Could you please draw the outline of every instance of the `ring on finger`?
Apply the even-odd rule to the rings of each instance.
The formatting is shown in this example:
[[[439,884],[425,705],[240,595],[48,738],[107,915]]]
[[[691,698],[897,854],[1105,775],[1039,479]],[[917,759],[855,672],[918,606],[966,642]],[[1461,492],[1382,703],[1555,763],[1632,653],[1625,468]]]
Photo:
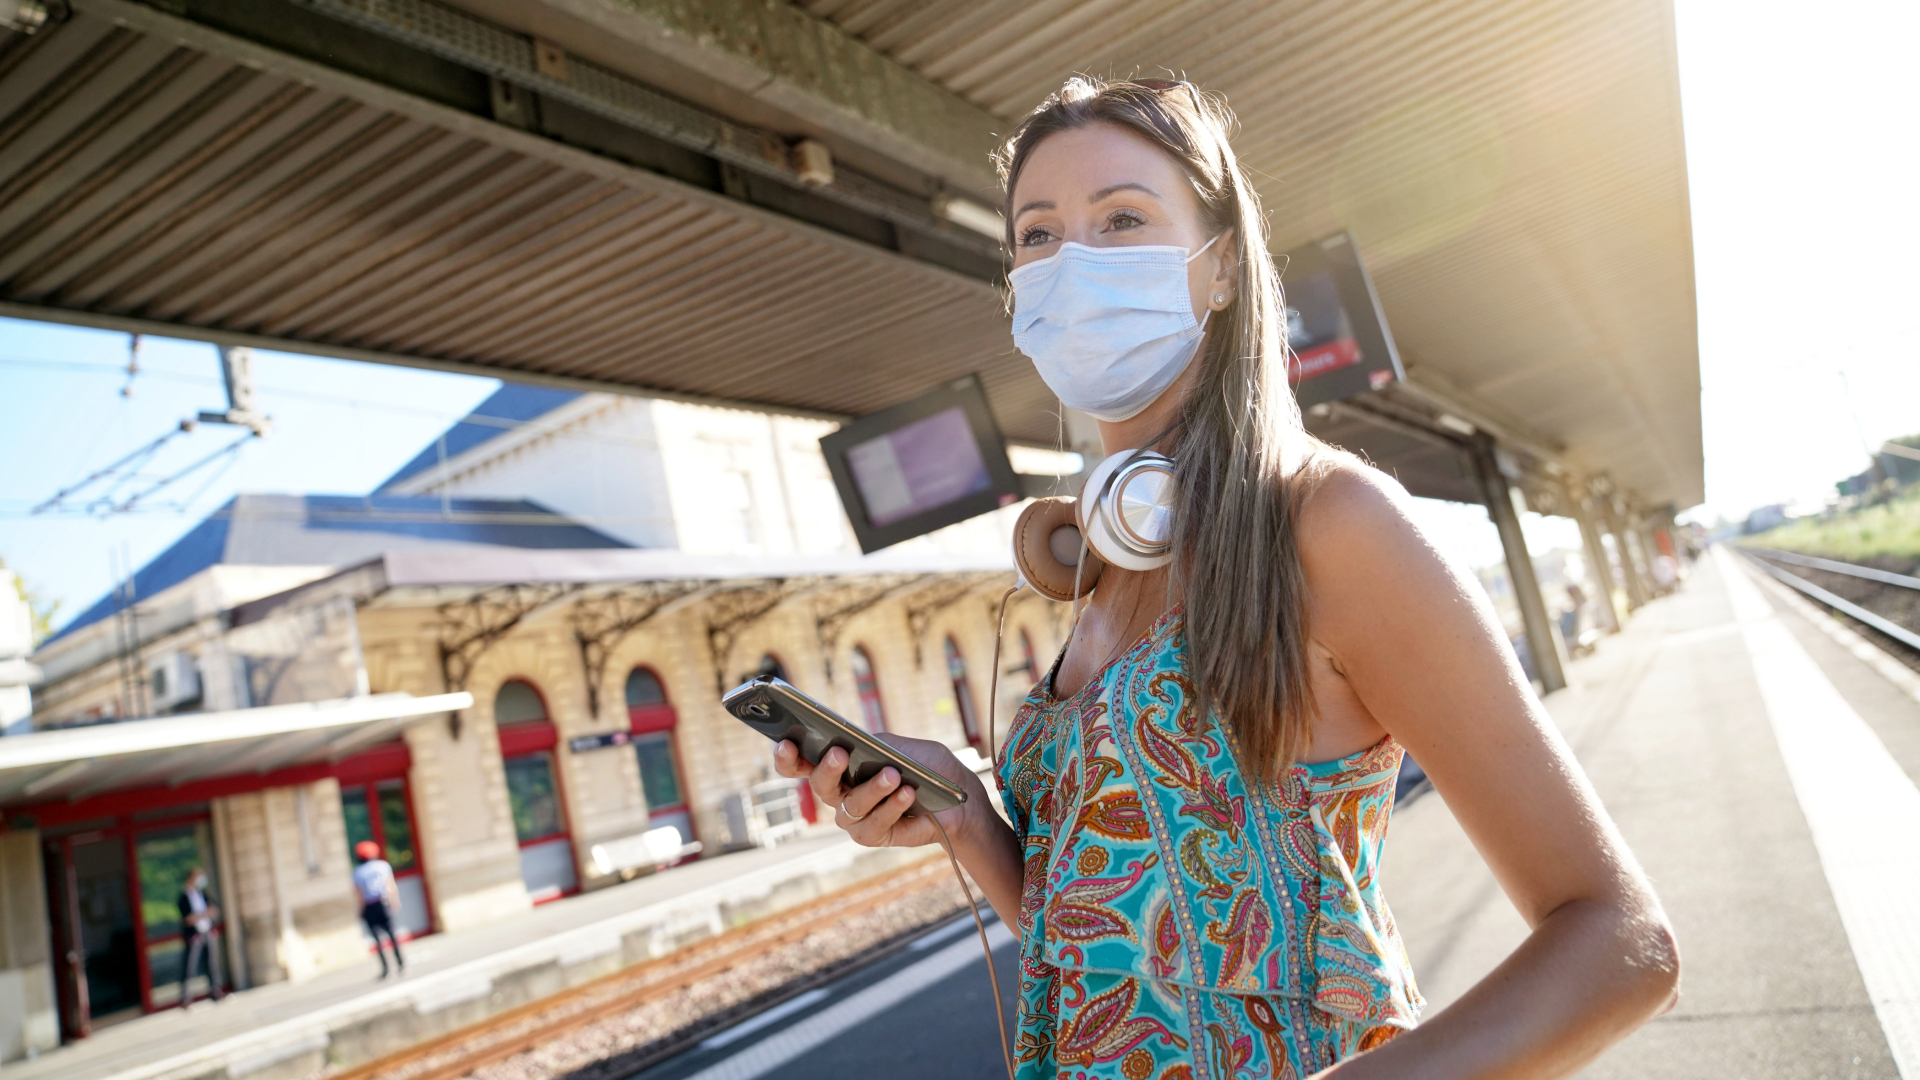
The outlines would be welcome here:
[[[844,798],[840,804],[840,811],[847,817],[850,822],[858,822],[864,819],[865,815],[854,815],[846,808]]]

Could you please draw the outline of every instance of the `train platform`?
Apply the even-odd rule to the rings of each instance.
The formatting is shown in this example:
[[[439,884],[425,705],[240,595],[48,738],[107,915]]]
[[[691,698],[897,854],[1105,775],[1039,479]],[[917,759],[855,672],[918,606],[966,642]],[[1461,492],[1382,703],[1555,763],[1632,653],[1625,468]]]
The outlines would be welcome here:
[[[788,844],[700,860],[662,873],[543,905],[523,917],[470,930],[438,934],[405,945],[406,975],[381,981],[373,958],[296,983],[276,983],[233,994],[218,1004],[200,1001],[189,1011],[167,1010],[101,1029],[87,1039],[3,1068],[10,1080],[279,1080],[313,1074],[329,1065],[354,1064],[464,1026],[718,933],[938,854],[935,850],[860,849],[828,825]]]
[[[1579,1075],[1592,1080],[1895,1080],[1920,1076],[1917,1043],[1920,901],[1920,678],[1730,553],[1702,559],[1680,591],[1641,608],[1626,630],[1570,666],[1571,686],[1545,699],[1549,711],[1656,885],[1677,929],[1683,960],[1683,994],[1677,1006],[1604,1054]],[[858,976],[735,1039],[713,1041],[640,1075],[640,1080],[723,1077],[729,1080],[829,1080],[859,1067],[858,1048],[878,1046],[920,1063],[923,1080],[975,1080],[993,1066],[968,1050],[996,1046],[991,1012],[969,996],[981,982],[977,950],[954,955],[969,966],[950,971],[933,955],[876,974],[906,989],[886,998],[861,991],[874,977]],[[1382,873],[1433,1017],[1494,968],[1525,937],[1525,928],[1440,797],[1428,792],[1397,807]]]
[[[1581,1075],[1596,1078],[1894,1078],[1920,1076],[1920,762],[1920,678],[1722,547],[1699,561],[1682,591],[1641,609],[1625,631],[1570,668],[1574,685],[1548,699],[1549,709],[1657,888],[1677,930],[1682,958],[1682,996],[1677,1006],[1604,1055]],[[1386,855],[1386,885],[1432,1014],[1465,992],[1518,944],[1527,931],[1441,800],[1427,795],[1397,810]]]
[[[1658,888],[1679,933],[1684,992],[1677,1007],[1601,1057],[1582,1076],[1891,1080],[1920,1071],[1920,678],[1724,549],[1701,560],[1679,592],[1642,607],[1627,628],[1569,667],[1572,686],[1547,698],[1547,707]],[[8,1071],[10,1075],[98,1080],[276,1079],[310,1075],[326,1060],[362,1060],[403,1025],[418,1036],[453,1028],[644,954],[651,936],[691,930],[747,897],[804,896],[885,867],[856,851],[829,834],[779,850],[718,859],[544,908],[512,924],[421,941],[406,982],[374,984],[372,963],[296,986],[272,986],[187,1015],[158,1014]],[[1522,940],[1525,929],[1440,797],[1428,792],[1397,809],[1383,872],[1432,1015],[1459,997]],[[664,1075],[717,1067],[738,1079],[762,1076],[755,1048],[767,1040],[805,1040],[820,1023],[875,1039],[955,1046],[990,1037],[990,1012],[928,1002],[951,991],[944,980],[919,980],[896,1001],[866,1000],[853,1018],[827,992],[742,1028],[725,1053],[663,1064]],[[961,1076],[963,1068],[928,1057],[927,1077]],[[797,1060],[779,1070],[787,1077],[829,1073]]]

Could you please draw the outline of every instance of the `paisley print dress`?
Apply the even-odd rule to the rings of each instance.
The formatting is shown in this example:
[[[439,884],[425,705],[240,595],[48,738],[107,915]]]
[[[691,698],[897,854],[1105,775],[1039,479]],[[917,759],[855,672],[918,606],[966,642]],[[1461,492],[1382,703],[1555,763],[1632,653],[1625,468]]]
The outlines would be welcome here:
[[[1016,1062],[1021,1080],[1299,1080],[1414,1026],[1423,1003],[1375,876],[1403,751],[1391,739],[1337,762],[1293,766],[1269,794],[1248,791],[1227,728],[1195,703],[1179,609],[1165,614],[1133,648],[1068,701],[1051,698],[1052,674],[1037,684],[1014,718],[997,779],[1025,859]]]

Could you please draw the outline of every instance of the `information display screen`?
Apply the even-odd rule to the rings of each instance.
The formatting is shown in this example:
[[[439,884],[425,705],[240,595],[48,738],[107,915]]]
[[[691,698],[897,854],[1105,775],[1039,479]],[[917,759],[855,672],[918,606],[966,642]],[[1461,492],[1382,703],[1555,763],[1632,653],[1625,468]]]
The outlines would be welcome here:
[[[905,403],[853,422],[821,439],[822,449],[863,552],[870,552],[1017,501],[1021,490],[977,376],[967,376]]]
[[[1370,280],[1350,236],[1343,232],[1286,253],[1282,262],[1282,283],[1286,305],[1287,339],[1291,352],[1290,377],[1301,408],[1347,398],[1404,378],[1404,371]]]
[[[884,526],[991,489],[991,478],[962,408],[956,406],[851,447],[845,456],[871,525]]]

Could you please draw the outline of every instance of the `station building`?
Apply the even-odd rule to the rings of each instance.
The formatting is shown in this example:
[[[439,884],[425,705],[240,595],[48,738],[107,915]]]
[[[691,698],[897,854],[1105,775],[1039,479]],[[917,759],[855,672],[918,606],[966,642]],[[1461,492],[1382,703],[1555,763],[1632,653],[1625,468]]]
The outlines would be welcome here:
[[[380,842],[397,873],[405,935],[481,925],[632,873],[604,853],[665,826],[708,857],[754,842],[744,801],[774,779],[766,742],[719,709],[720,692],[759,672],[776,672],[870,729],[944,741],[965,755],[984,753],[998,602],[1011,584],[1004,510],[867,558],[855,549],[817,447],[822,421],[653,399],[504,387],[371,496],[239,495],[34,654],[45,673],[32,735],[0,741],[0,851],[9,887],[6,981],[22,999],[17,1049],[83,1036],[96,1025],[177,1005],[183,948],[174,901],[190,866],[207,867],[222,914],[228,981],[237,986],[304,977],[365,957],[348,853],[362,839]],[[1024,591],[1008,605],[999,722],[1062,642],[1065,609]],[[69,752],[9,769],[22,750],[63,739]],[[133,731],[162,743],[128,756],[108,756]],[[229,737],[272,716],[290,717],[266,734]],[[800,787],[796,808],[810,820],[818,813]]]
[[[1308,429],[1377,462],[1416,495],[1485,505],[1500,534],[1517,610],[1543,691],[1565,683],[1517,508],[1573,517],[1608,626],[1652,595],[1674,513],[1703,498],[1692,234],[1671,4],[1604,0],[1421,8],[1385,2],[1223,0],[1199,19],[1150,0],[949,0],[634,3],[623,0],[69,0],[0,32],[0,315],[537,382],[567,396],[459,426],[357,509],[307,497],[286,502],[285,553],[232,542],[161,557],[108,612],[42,650],[41,720],[147,716],[156,697],[211,712],[0,739],[0,950],[1,1060],[60,1036],[54,988],[132,986],[121,1013],[161,1007],[169,871],[154,829],[184,828],[173,862],[215,859],[239,980],[292,976],[352,953],[340,832],[411,829],[431,930],[521,911],[564,879],[560,851],[585,889],[593,838],[651,825],[658,786],[634,736],[668,732],[692,834],[715,843],[723,791],[747,782],[712,700],[727,680],[772,663],[843,710],[961,744],[979,722],[990,599],[1010,578],[994,518],[872,561],[849,554],[808,492],[808,425],[872,413],[971,372],[1009,439],[1053,446],[1063,421],[1055,396],[1007,343],[1004,253],[989,151],[1069,73],[1186,73],[1239,110],[1236,150],[1260,185],[1276,254],[1348,237],[1369,270],[1368,300],[1392,331],[1395,378],[1306,408]],[[1027,599],[1009,615],[1010,668],[1058,646],[1060,613]],[[46,898],[77,866],[45,857],[87,847],[103,868],[79,909]],[[103,918],[99,976],[47,929]],[[747,400],[784,413],[678,412],[685,403]],[[635,450],[627,473],[606,466],[616,444]],[[562,419],[599,439],[568,444]]]

